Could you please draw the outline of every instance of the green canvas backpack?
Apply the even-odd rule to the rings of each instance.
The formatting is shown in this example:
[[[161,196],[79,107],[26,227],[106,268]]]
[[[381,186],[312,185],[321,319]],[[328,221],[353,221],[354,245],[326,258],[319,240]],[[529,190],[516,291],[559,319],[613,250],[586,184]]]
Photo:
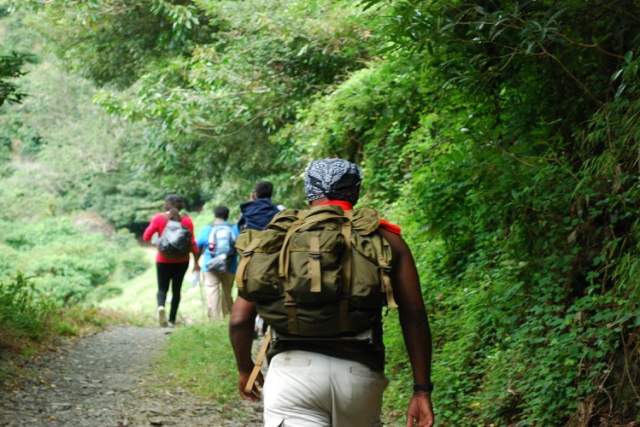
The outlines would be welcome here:
[[[240,258],[236,279],[240,296],[256,303],[258,313],[277,332],[308,337],[325,337],[357,334],[372,327],[380,308],[385,305],[395,307],[390,278],[392,252],[388,243],[379,232],[379,217],[374,209],[362,209],[346,212],[336,206],[317,206],[307,210],[285,210],[274,217],[264,231],[246,230],[237,238],[236,245]]]

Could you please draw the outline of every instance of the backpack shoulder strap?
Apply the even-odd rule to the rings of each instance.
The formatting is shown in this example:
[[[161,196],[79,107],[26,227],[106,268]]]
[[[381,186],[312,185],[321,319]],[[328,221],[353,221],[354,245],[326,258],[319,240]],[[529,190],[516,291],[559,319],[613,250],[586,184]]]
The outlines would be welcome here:
[[[343,257],[343,279],[345,287],[343,291],[343,295],[339,303],[339,326],[342,331],[347,331],[349,326],[349,297],[351,293],[352,285],[353,257],[352,249],[353,219],[352,221],[353,211],[348,211],[344,213],[347,220],[342,223],[341,229],[341,233],[344,239],[346,247]]]
[[[216,235],[215,237],[216,228],[216,224],[215,226],[212,222],[211,227],[211,229],[209,233],[209,237],[208,242],[210,246],[213,242],[215,245],[215,241]]]
[[[380,225],[380,217],[377,211],[373,209],[367,208],[361,208],[353,211],[353,225],[356,230],[362,235],[369,235],[377,231]]]
[[[382,234],[378,232],[372,242],[376,253],[381,285],[381,291],[386,295],[387,305],[390,308],[398,308],[398,307],[393,294],[393,288],[391,279],[392,259],[392,253],[390,245],[382,235]]]
[[[279,230],[280,231],[287,231],[293,222],[295,222],[298,218],[298,210],[290,209],[286,209],[280,212],[275,215],[269,223],[266,228]]]
[[[233,226],[230,224],[226,223],[222,225],[227,231],[230,244],[233,245],[235,241],[234,233],[233,230]]]

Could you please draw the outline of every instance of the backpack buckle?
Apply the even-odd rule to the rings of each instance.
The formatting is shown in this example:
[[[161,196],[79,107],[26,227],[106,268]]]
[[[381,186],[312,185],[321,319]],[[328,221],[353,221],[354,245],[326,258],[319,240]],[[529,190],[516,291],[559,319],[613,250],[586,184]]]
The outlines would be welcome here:
[[[321,260],[321,253],[319,252],[309,252],[309,257],[314,260]]]
[[[387,274],[390,274],[392,272],[392,268],[391,267],[387,265],[383,265],[378,267],[381,271]]]
[[[242,252],[242,256],[245,257],[249,257],[253,255],[254,251],[252,250],[246,250]]]

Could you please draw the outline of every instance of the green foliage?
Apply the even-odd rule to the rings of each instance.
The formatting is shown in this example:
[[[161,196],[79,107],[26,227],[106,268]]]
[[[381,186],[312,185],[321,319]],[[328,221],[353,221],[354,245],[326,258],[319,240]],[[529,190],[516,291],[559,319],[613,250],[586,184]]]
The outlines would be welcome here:
[[[24,98],[25,94],[19,90],[17,86],[12,79],[14,79],[23,75],[22,67],[29,57],[28,55],[15,52],[8,53],[0,53],[0,106],[2,106],[6,101],[15,103],[19,102]]]
[[[383,204],[397,199],[411,158],[403,153],[403,147],[412,130],[419,126],[420,114],[425,107],[428,94],[415,89],[421,79],[411,58],[400,57],[390,61],[371,63],[368,68],[352,73],[349,78],[328,95],[320,97],[301,114],[302,119],[279,133],[276,138],[283,144],[288,140],[299,141],[296,148],[307,162],[317,157],[343,157],[361,163],[366,176],[364,195],[365,203]]]
[[[19,103],[26,95],[24,91],[19,88],[16,82],[17,78],[25,74],[24,67],[26,63],[31,62],[36,58],[20,49],[16,49],[10,37],[6,37],[0,32],[3,40],[0,46],[0,108],[5,102],[14,103]],[[10,8],[4,2],[0,2],[0,20],[10,14]]]
[[[295,119],[298,108],[306,104],[310,95],[331,86],[350,71],[361,67],[361,61],[369,56],[376,39],[361,26],[367,17],[361,16],[350,2],[290,1],[274,0],[181,2],[182,10],[191,12],[195,32],[206,39],[188,38],[180,49],[166,49],[159,55],[151,44],[140,51],[144,58],[133,72],[105,53],[125,45],[143,46],[145,37],[136,37],[140,19],[155,28],[147,29],[150,36],[161,33],[170,39],[180,36],[183,26],[175,20],[170,29],[159,22],[158,2],[137,2],[135,7],[124,1],[106,0],[78,8],[71,7],[76,2],[61,2],[44,6],[42,30],[65,51],[65,59],[81,72],[99,83],[127,81],[131,86],[124,94],[105,89],[97,99],[107,110],[144,123],[147,128],[138,156],[162,186],[177,190],[192,198],[198,198],[198,193],[219,198],[222,185],[234,195],[246,194],[256,180],[267,176],[290,187],[288,176],[291,156],[280,156],[279,146],[269,142],[269,136]],[[94,62],[99,70],[115,70],[107,77],[94,75]],[[94,25],[92,15],[100,16],[99,25]],[[127,43],[121,40],[121,32],[127,33]],[[129,54],[121,57],[131,63]]]
[[[0,185],[0,198],[5,206],[0,216],[7,219],[23,216],[37,218],[44,213],[51,214],[66,213],[83,209],[96,211],[118,227],[126,227],[138,231],[160,204],[164,191],[152,184],[151,177],[138,165],[139,147],[145,131],[142,126],[135,126],[109,115],[92,102],[97,89],[90,82],[64,71],[57,59],[42,50],[42,39],[28,26],[29,14],[19,12],[1,20],[0,31],[7,32],[6,43],[10,48],[37,52],[40,56],[37,64],[31,65],[29,74],[18,80],[24,91],[34,95],[24,99],[20,105],[5,106],[0,112],[0,175],[3,179]]]
[[[636,266],[628,261],[637,254],[635,187],[631,184],[633,163],[624,153],[635,150],[633,112],[636,108],[635,49],[639,34],[629,20],[630,5],[618,3],[606,7],[608,19],[595,19],[604,10],[592,2],[564,2],[561,8],[533,2],[525,6],[504,2],[471,6],[463,3],[400,2],[386,31],[406,54],[426,62],[431,83],[422,87],[431,94],[433,117],[422,116],[423,127],[408,138],[401,152],[410,159],[410,180],[403,185],[404,196],[395,206],[395,214],[403,218],[425,280],[436,345],[434,382],[447,385],[434,395],[442,419],[455,424],[487,424],[554,425],[599,419],[606,424],[634,420],[637,416],[636,400],[625,394],[639,382],[636,370],[623,374],[624,366],[634,365],[637,332],[636,283],[625,273]]]
[[[95,96],[103,108],[145,128],[118,139],[114,169],[78,168],[77,174],[58,173],[53,192],[37,182],[51,182],[53,160],[68,150],[53,151],[50,132],[12,120],[2,141],[40,137],[46,144],[24,151],[24,159],[38,158],[47,174],[27,163],[14,164],[0,190],[4,219],[19,217],[17,206],[32,207],[41,214],[95,207],[116,224],[134,224],[158,196],[150,186],[175,189],[197,200],[205,196],[236,205],[256,178],[270,178],[278,184],[285,204],[300,202],[299,178],[308,160],[320,156],[344,156],[361,163],[365,168],[364,202],[375,206],[400,223],[417,259],[431,318],[435,344],[434,373],[436,410],[442,423],[453,425],[621,425],[638,421],[639,270],[638,179],[640,6],[634,1],[566,1],[562,2],[365,0],[358,6],[346,1],[152,1],[98,0],[87,2],[67,0],[47,3],[34,20],[66,63],[105,88]],[[388,374],[394,381],[384,403],[391,417],[402,416],[412,381],[396,321],[387,318]],[[94,270],[93,262],[64,259],[78,274],[75,286],[82,290],[103,279],[100,274],[114,265],[107,255]],[[99,142],[86,145],[60,138],[60,145],[108,159]],[[12,254],[29,239],[16,234],[0,251]],[[208,331],[189,330],[189,342],[208,339]],[[42,255],[43,272],[59,261],[55,255]],[[79,253],[88,247],[70,243]],[[60,199],[49,195],[84,195]]]
[[[150,184],[143,171],[133,165],[136,156],[130,153],[135,150],[135,142],[142,130],[110,117],[92,104],[93,88],[84,80],[65,74],[55,62],[50,58],[37,65],[25,79],[22,85],[32,93],[47,95],[28,97],[20,106],[7,108],[0,118],[2,140],[7,141],[8,151],[17,159],[6,179],[5,198],[13,200],[7,216],[14,218],[19,210],[33,216],[40,212],[68,212],[79,209],[94,209],[120,227],[127,227],[146,220],[157,207],[162,195]],[[40,209],[33,208],[42,204],[47,205]]]
[[[636,369],[623,373],[637,361],[637,282],[627,274],[635,269],[637,213],[634,159],[624,154],[636,150],[636,47],[639,34],[623,1],[606,7],[592,2],[567,2],[557,6],[541,3],[393,2],[384,30],[394,48],[384,60],[354,74],[331,93],[320,97],[280,137],[304,142],[296,147],[304,158],[338,155],[361,161],[365,167],[365,201],[376,205],[401,221],[418,261],[431,314],[436,350],[434,372],[436,409],[442,421],[456,425],[481,424],[557,425],[598,419],[621,423],[637,418],[637,399],[628,397],[639,380]],[[388,376],[401,380],[392,384],[386,411],[396,414],[406,400],[410,373],[395,322],[387,322]]]
[[[41,292],[47,293],[49,299],[68,306],[82,302],[95,292],[108,295],[106,291],[97,289],[116,277],[124,281],[144,271],[147,265],[142,252],[128,233],[105,235],[103,231],[95,228],[104,225],[89,222],[80,215],[75,218],[61,217],[42,219],[36,223],[13,221],[0,221],[0,227],[6,231],[0,241],[0,254],[7,254],[0,259],[0,274],[5,275],[20,271],[31,278],[30,282]]]
[[[0,331],[10,332],[15,336],[33,339],[37,339],[41,338],[46,326],[46,321],[56,307],[51,301],[45,298],[37,291],[33,283],[29,281],[22,275],[18,274],[14,278],[0,280]],[[0,339],[0,345],[5,343]]]
[[[124,227],[139,235],[146,226],[153,214],[162,208],[162,200],[168,191],[164,191],[140,176],[133,178],[124,168],[114,172],[97,174],[92,177],[91,184],[81,201],[80,208],[95,210],[117,228]]]
[[[67,61],[72,67],[101,85],[111,83],[124,87],[134,83],[151,63],[162,63],[173,55],[188,54],[194,43],[207,43],[211,41],[210,34],[216,30],[217,22],[209,20],[193,2],[162,0],[115,0],[93,1],[64,0],[47,4],[43,9],[47,17],[45,32],[56,41],[57,54]]]

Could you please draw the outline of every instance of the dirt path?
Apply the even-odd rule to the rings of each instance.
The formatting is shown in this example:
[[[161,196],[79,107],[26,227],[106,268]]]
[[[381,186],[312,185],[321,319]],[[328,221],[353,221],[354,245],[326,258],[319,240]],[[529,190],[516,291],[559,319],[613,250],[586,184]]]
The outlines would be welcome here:
[[[49,354],[34,364],[32,378],[15,390],[2,393],[0,401],[0,426],[58,426],[91,427],[164,426],[214,427],[219,426],[260,426],[260,408],[247,404],[233,420],[225,419],[214,402],[203,401],[178,388],[169,385],[152,370],[152,362],[162,349],[167,337],[167,331],[157,328],[116,327],[83,339],[58,352]]]

